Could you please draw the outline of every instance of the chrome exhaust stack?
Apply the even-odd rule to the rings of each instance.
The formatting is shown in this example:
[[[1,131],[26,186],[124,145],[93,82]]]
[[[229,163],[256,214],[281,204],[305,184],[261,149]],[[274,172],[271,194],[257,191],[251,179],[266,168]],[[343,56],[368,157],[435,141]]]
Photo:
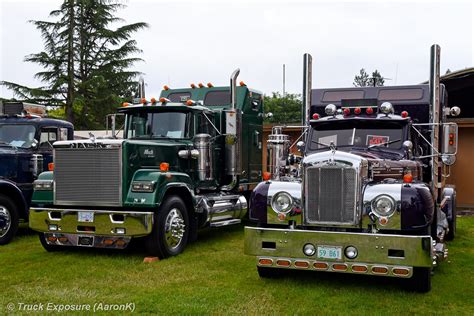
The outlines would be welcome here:
[[[240,72],[240,69],[235,69],[230,78],[230,86],[231,106],[230,110],[224,110],[225,120],[225,164],[226,174],[232,176],[232,180],[230,184],[223,186],[221,190],[229,191],[235,188],[238,182],[237,176],[241,174],[242,170],[242,160],[241,156],[242,140],[242,113],[240,109],[237,109],[237,78]]]
[[[272,180],[280,180],[281,177],[285,175],[285,169],[289,154],[290,150],[290,140],[289,135],[283,134],[281,127],[272,127],[272,134],[268,135],[267,146],[267,162],[268,170],[271,174]]]
[[[440,147],[439,133],[440,113],[441,109],[440,108],[440,46],[434,43],[431,47],[430,70],[429,86],[430,96],[430,117],[432,126],[431,127],[431,138],[432,144],[431,148],[432,162],[432,173],[431,186],[435,202],[439,205],[440,192],[441,188],[437,185],[441,182],[439,171],[440,163],[439,159]]]
[[[302,101],[303,105],[302,112],[302,119],[301,124],[303,127],[307,126],[310,119],[311,104],[312,82],[312,56],[306,52],[304,55],[303,66],[303,86]],[[305,133],[305,128],[303,128],[301,133]],[[302,139],[305,140],[305,137]]]

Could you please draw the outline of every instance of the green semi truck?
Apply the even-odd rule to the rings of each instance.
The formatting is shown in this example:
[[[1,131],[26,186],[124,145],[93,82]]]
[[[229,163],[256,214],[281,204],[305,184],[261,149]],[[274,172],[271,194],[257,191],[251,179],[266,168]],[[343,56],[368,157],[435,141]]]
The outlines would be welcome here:
[[[39,232],[40,241],[47,251],[59,250],[69,246],[122,249],[127,247],[133,238],[144,237],[148,252],[161,258],[177,255],[184,250],[188,242],[196,239],[198,229],[206,227],[219,227],[240,223],[247,211],[247,201],[251,191],[261,180],[263,104],[263,93],[249,88],[242,82],[237,86],[238,68],[231,76],[230,87],[214,87],[211,83],[206,86],[201,84],[182,89],[171,89],[165,86],[159,99],[141,99],[139,104],[125,104],[117,111],[125,115],[124,139],[92,139],[77,141],[61,141],[54,144],[54,171],[41,173],[34,185],[33,204],[30,213],[30,228]]]

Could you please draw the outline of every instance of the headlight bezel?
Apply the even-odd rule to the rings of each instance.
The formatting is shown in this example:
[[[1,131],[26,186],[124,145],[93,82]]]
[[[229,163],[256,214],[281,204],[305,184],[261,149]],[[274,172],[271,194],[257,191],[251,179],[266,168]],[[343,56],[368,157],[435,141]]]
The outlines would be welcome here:
[[[33,190],[36,191],[53,191],[54,187],[54,181],[52,180],[35,180],[33,183]]]
[[[271,206],[272,210],[278,214],[282,213],[286,214],[290,212],[293,209],[294,201],[293,197],[288,192],[284,191],[280,191],[273,195],[271,201]],[[287,207],[280,209],[279,210],[276,206],[276,201],[279,196],[284,196],[288,198],[289,202]]]
[[[143,193],[153,193],[155,190],[156,181],[132,181],[131,186],[131,190],[132,192]]]
[[[380,217],[388,217],[386,218],[393,216],[395,213],[397,208],[397,204],[395,200],[392,196],[385,194],[380,194],[373,199],[371,205],[372,212],[377,216]],[[386,211],[380,210],[377,204],[382,201],[383,200],[390,202],[391,206],[389,211]]]

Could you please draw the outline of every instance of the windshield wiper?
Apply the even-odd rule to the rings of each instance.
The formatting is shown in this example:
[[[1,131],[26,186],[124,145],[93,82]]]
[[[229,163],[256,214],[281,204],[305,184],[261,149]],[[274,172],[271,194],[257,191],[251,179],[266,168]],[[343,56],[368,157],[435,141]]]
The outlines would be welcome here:
[[[398,140],[394,140],[387,142],[378,144],[374,144],[367,147],[369,149],[379,147],[383,145],[385,146],[383,147],[388,147],[386,146],[400,141],[402,140],[400,139],[396,139]]]

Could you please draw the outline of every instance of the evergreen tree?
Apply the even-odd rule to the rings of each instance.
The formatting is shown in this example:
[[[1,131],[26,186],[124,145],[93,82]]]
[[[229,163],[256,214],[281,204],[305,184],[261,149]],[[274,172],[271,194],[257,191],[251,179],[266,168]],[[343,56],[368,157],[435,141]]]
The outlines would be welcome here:
[[[112,29],[111,25],[124,22],[113,14],[124,6],[116,1],[100,0],[64,0],[60,8],[50,13],[50,17],[56,21],[31,21],[41,33],[44,43],[44,51],[26,56],[25,61],[36,63],[42,66],[45,70],[34,75],[46,85],[36,88],[31,88],[10,82],[2,82],[2,84],[13,90],[16,95],[23,99],[50,105],[62,106],[65,108],[52,112],[60,115],[64,113],[65,117],[79,128],[93,129],[102,128],[105,122],[105,115],[112,112],[122,99],[131,96],[137,84],[136,79],[140,72],[128,70],[137,62],[142,60],[135,55],[141,52],[132,36],[135,32],[148,26],[142,22],[124,25]]]
[[[354,76],[354,80],[353,85],[357,87],[378,86],[383,86],[385,81],[385,78],[376,70],[373,72],[371,77],[370,78],[364,68],[362,68],[359,73],[359,75]]]

